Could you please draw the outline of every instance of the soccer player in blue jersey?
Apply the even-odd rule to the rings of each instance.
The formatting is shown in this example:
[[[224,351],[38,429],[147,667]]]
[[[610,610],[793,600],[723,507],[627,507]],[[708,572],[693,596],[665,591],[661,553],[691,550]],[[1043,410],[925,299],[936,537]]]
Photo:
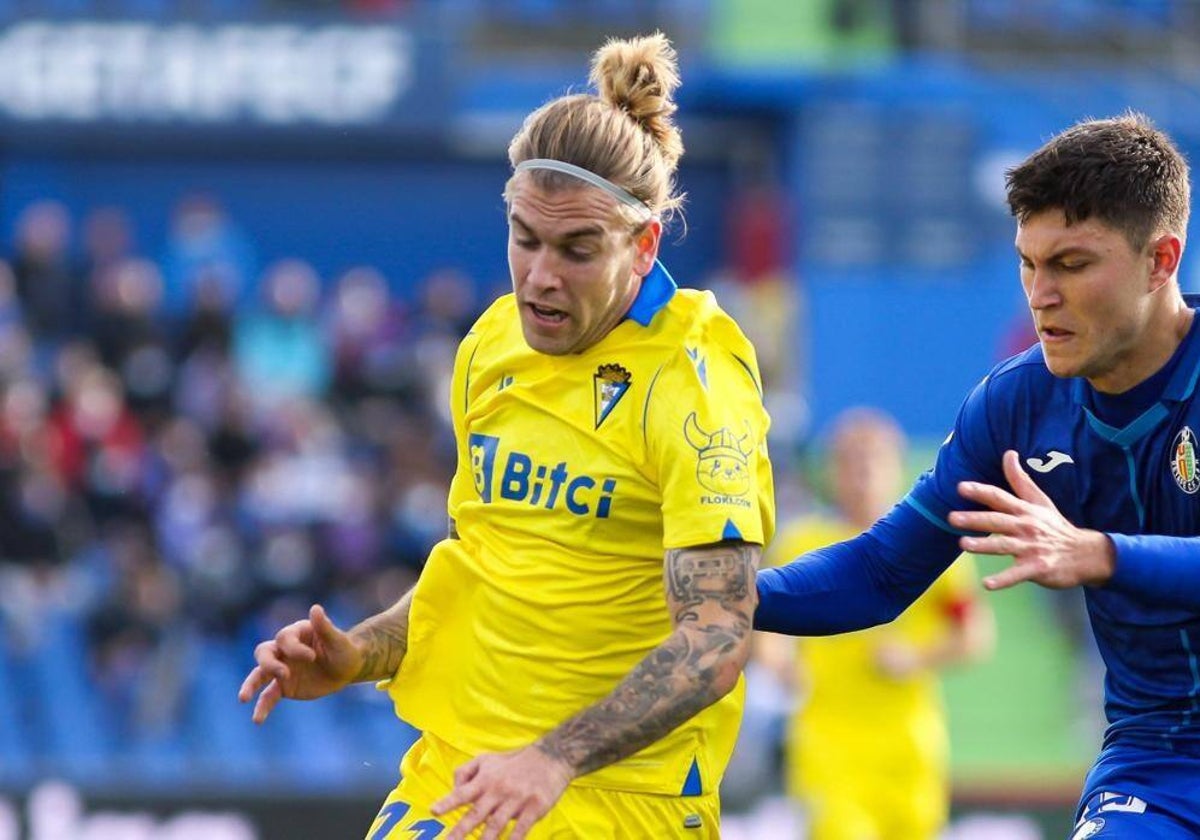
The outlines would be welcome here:
[[[860,536],[760,573],[756,628],[798,635],[834,634],[892,620],[963,551],[1013,557],[1013,564],[984,581],[992,591],[1028,580],[1050,588],[1082,587],[1105,666],[1107,733],[1080,800],[1074,838],[1200,838],[1200,484],[1196,432],[1200,427],[1200,339],[1192,300],[1184,300],[1177,279],[1189,215],[1188,166],[1171,141],[1140,114],[1083,122],[1056,136],[1007,174],[1007,198],[1017,225],[1016,245],[1020,274],[1040,343],[998,365],[968,396],[932,470],[922,476],[905,499]]]

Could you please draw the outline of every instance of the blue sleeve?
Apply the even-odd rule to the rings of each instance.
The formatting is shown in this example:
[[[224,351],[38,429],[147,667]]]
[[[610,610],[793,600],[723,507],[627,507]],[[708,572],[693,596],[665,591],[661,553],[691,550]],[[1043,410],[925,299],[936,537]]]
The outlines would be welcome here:
[[[1107,534],[1114,546],[1116,553],[1116,566],[1113,576],[1104,588],[1121,592],[1160,605],[1200,611],[1200,538],[1153,535],[1137,535]]]
[[[1008,402],[1003,395],[989,400],[998,368],[974,388],[961,407],[952,432],[940,447],[934,467],[920,477],[905,500],[860,537],[809,553],[785,566],[763,570],[758,575],[759,606],[755,618],[756,629],[798,635],[824,635],[854,631],[893,620],[927,588],[959,554],[958,538],[965,533],[948,525],[947,516],[953,510],[980,509],[981,505],[962,499],[957,490],[958,482],[969,480],[1007,487],[1002,471],[1001,452],[994,429],[1010,426],[1003,413]]]
[[[953,530],[945,521],[952,510],[980,509],[981,505],[963,500],[956,489],[960,481],[975,481],[1002,487],[1008,486],[1002,470],[1002,447],[997,444],[993,430],[994,420],[990,413],[991,405],[1004,405],[1004,399],[988,400],[993,381],[990,376],[977,385],[963,403],[952,431],[939,449],[934,468],[921,476],[906,500],[924,516],[939,523],[939,527]]]
[[[910,604],[959,556],[958,535],[934,523],[907,502],[900,503],[860,537],[811,552],[784,566],[766,569],[758,573],[759,604],[755,616],[755,629],[794,635],[825,635],[854,631],[893,620]]]

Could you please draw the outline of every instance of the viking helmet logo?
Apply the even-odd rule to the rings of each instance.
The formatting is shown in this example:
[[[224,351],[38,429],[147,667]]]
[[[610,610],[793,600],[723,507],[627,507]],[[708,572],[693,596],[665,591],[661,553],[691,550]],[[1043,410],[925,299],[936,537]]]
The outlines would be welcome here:
[[[697,479],[704,488],[714,493],[725,496],[742,496],[748,491],[750,484],[748,457],[753,451],[753,446],[745,445],[750,433],[737,437],[725,426],[712,433],[706,432],[699,426],[696,413],[692,411],[684,422],[684,432],[687,442],[698,452]]]

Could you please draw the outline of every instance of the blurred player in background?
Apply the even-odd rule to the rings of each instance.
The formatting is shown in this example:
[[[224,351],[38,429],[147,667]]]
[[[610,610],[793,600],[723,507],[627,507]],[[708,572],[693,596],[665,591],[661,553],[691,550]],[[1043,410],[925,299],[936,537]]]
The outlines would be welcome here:
[[[760,574],[758,628],[804,635],[844,632],[891,620],[914,599],[963,551],[1012,556],[1014,564],[984,581],[993,590],[1030,580],[1053,589],[1083,585],[1093,630],[1107,669],[1105,688],[1108,725],[1102,750],[1083,787],[1075,838],[1200,838],[1200,505],[1196,429],[1200,429],[1200,334],[1192,301],[1184,299],[1177,281],[1191,203],[1188,166],[1172,142],[1139,114],[1116,118],[1083,122],[1055,137],[1007,174],[1007,199],[1018,224],[1016,243],[1022,281],[1040,343],[1000,364],[969,395],[932,471],[922,477],[904,501],[860,536]]]
[[[981,600],[973,562],[967,557],[954,564],[894,622],[876,629],[802,642],[774,634],[757,634],[756,655],[795,689],[800,704],[788,727],[786,773],[788,794],[803,805],[810,840],[927,840],[938,836],[949,817],[948,734],[938,672],[948,667],[978,661],[990,654],[994,643],[994,620],[989,606]],[[768,565],[783,563],[799,555],[851,537],[870,526],[897,501],[903,490],[905,443],[903,432],[891,417],[875,409],[858,408],[839,415],[830,436],[828,468],[833,515],[804,516],[782,529],[768,552]]]
[[[356,681],[385,680],[400,715],[425,733],[403,760],[400,781],[369,830],[372,840],[450,828],[443,837],[625,837],[719,837],[717,788],[737,734],[761,547],[773,531],[774,505],[759,374],[752,346],[709,294],[679,289],[656,258],[664,222],[682,199],[673,190],[682,137],[671,119],[678,77],[675,53],[663,35],[609,43],[595,54],[590,78],[600,93],[556,98],[530,115],[508,149],[514,172],[505,192],[510,230],[508,253],[514,292],[497,300],[462,342],[455,366],[451,399],[459,459],[449,498],[449,537],[435,547],[415,588],[390,609],[343,633],[319,607],[256,649],[256,664],[239,693],[244,702],[258,695],[253,719],[263,721],[280,698],[315,699]]]

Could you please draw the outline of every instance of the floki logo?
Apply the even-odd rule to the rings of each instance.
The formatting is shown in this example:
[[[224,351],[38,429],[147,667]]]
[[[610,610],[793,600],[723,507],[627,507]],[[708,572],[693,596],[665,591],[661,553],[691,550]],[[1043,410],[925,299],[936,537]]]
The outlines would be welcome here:
[[[749,501],[740,498],[748,492],[750,485],[748,457],[754,450],[753,445],[745,446],[748,434],[736,438],[726,426],[711,434],[699,426],[696,412],[691,412],[684,422],[684,435],[690,446],[697,450],[698,457],[696,477],[700,485],[716,495],[700,497],[703,504],[733,504],[749,507]]]
[[[1173,476],[1178,486],[1187,494],[1195,494],[1200,487],[1200,474],[1198,474],[1195,446],[1195,436],[1190,427],[1184,426],[1175,437],[1172,449],[1171,468]]]
[[[599,366],[594,376],[595,427],[598,429],[630,387],[631,373],[619,364],[605,364]]]

